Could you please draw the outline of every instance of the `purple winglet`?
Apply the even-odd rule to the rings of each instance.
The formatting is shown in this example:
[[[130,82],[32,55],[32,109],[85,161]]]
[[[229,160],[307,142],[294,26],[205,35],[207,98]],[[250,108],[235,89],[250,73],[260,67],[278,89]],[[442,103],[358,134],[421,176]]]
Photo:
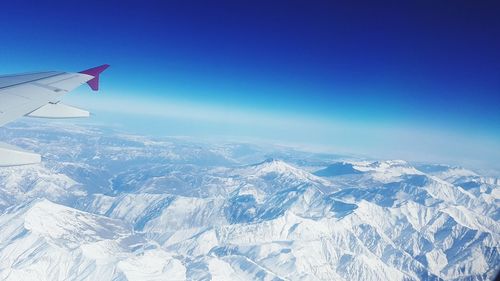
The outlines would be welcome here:
[[[80,73],[89,75],[94,76],[94,78],[88,81],[87,82],[87,83],[90,87],[92,90],[97,91],[99,88],[99,76],[103,71],[109,67],[108,63],[100,66],[89,69],[82,71],[78,72]]]

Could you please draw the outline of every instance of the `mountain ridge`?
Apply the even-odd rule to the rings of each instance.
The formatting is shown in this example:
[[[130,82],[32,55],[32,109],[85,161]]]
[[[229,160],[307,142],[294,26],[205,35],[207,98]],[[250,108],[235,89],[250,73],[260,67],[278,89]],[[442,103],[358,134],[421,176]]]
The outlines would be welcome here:
[[[500,260],[500,210],[500,188],[498,179],[458,167],[428,164],[424,167],[400,160],[371,161],[303,152],[291,149],[225,143],[221,144],[170,138],[164,140],[118,134],[96,128],[31,128],[27,126],[8,132],[15,142],[27,137],[40,140],[39,150],[48,157],[43,164],[0,169],[0,280],[72,280],[162,280],[174,278],[184,280],[348,280],[360,278],[364,280],[485,280],[493,278]],[[333,167],[341,169],[320,176],[316,172]]]

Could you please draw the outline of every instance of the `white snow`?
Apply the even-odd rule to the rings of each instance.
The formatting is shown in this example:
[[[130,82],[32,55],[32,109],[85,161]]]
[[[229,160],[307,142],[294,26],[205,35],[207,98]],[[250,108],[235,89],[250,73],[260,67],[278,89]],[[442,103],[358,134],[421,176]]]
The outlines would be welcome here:
[[[417,168],[407,162],[399,160],[365,161],[342,159],[360,173],[321,178],[313,172],[333,164],[337,158],[278,147],[236,143],[207,143],[181,138],[159,139],[108,132],[95,127],[72,126],[65,128],[38,123],[14,129],[0,128],[14,143],[47,156],[42,164],[0,169],[0,280],[283,280],[459,280],[491,280],[500,262],[500,200],[500,181],[463,168],[446,166]],[[26,136],[39,142],[25,142]]]

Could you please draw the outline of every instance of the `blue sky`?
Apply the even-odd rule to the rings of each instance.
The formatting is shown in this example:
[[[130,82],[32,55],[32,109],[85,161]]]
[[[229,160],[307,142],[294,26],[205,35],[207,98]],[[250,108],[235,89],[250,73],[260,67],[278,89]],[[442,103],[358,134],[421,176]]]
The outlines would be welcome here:
[[[492,1],[337,1],[79,1],[10,1],[4,4],[0,13],[2,40],[0,46],[0,73],[11,73],[51,69],[76,71],[104,63],[112,66],[103,76],[101,95],[91,95],[83,87],[69,97],[67,101],[96,110],[95,121],[119,124],[130,131],[159,135],[190,135],[204,137],[235,137],[303,145],[311,148],[421,161],[447,162],[500,170],[500,68],[500,5]]]

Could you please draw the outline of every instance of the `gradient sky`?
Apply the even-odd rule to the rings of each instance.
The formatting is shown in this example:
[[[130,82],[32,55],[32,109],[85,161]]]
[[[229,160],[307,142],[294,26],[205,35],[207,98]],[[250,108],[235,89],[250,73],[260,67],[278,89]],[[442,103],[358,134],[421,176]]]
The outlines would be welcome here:
[[[83,87],[67,98],[68,103],[94,109],[93,121],[118,125],[135,132],[159,135],[187,135],[191,136],[260,139],[303,146],[313,149],[416,161],[442,162],[500,172],[500,4],[496,1],[214,1],[50,1],[21,1],[3,2],[0,14],[1,35],[0,54],[0,73],[11,73],[42,70],[77,71],[105,63],[112,66],[103,76],[101,95],[91,95]]]

